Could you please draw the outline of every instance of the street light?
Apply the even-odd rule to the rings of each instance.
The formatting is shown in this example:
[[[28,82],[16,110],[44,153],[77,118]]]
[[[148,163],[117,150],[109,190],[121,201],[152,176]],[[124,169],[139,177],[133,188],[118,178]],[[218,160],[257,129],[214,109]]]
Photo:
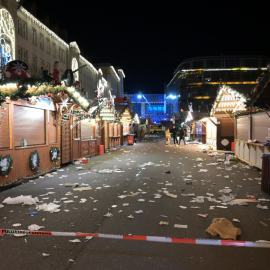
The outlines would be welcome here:
[[[140,95],[137,96],[139,99],[143,97]]]

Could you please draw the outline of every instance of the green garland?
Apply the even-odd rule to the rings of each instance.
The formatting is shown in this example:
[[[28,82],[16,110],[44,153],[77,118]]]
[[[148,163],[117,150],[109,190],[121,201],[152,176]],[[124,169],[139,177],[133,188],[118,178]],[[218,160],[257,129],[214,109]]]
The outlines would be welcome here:
[[[37,150],[32,152],[31,152],[29,161],[30,169],[33,171],[38,172],[39,166],[40,168],[40,160],[39,155]],[[36,154],[37,157],[36,164],[34,164],[34,160],[33,159]]]
[[[3,157],[1,154],[0,159],[0,164],[2,160],[7,159],[8,165],[8,166],[7,170],[2,170],[2,168],[0,165],[0,176],[8,175],[11,170],[13,169],[12,164],[13,166],[13,160],[9,154],[8,155]]]
[[[50,154],[51,160],[53,163],[57,162],[60,158],[60,151],[59,147],[51,147],[50,150]],[[57,153],[55,158],[55,152]]]
[[[254,114],[266,111],[262,108],[248,108],[247,110],[237,111],[232,113],[230,116],[231,118],[247,115]]]
[[[270,78],[270,73],[268,70],[264,72],[265,74],[263,78],[258,84],[256,87],[257,87],[257,92],[255,93],[253,93],[253,88],[250,92],[250,96],[245,103],[247,108],[251,107],[255,101],[257,97],[258,96],[260,95],[268,82],[269,82]]]
[[[57,95],[57,94],[61,95],[60,91],[61,92],[67,94],[69,98],[73,100],[75,104],[76,104],[82,108],[85,112],[88,112],[91,106],[90,102],[88,99],[89,104],[86,107],[81,104],[77,98],[73,94],[68,91],[66,87],[59,86],[53,87],[48,84],[50,83],[38,79],[30,78],[32,79],[24,80],[23,79],[17,80],[0,80],[0,105],[2,104],[1,103],[5,102],[6,97],[8,97],[13,101],[17,101],[18,99],[22,99],[29,98],[32,96],[38,96],[50,94]],[[17,91],[16,91],[11,94],[4,92],[1,91],[1,85],[4,85],[9,83],[14,83],[18,85],[19,86]],[[28,85],[30,85],[36,87],[37,89],[42,86],[45,87],[43,91],[38,91],[30,94],[26,93],[28,89]],[[74,88],[74,92],[78,92],[80,97],[82,95],[73,87],[71,88]]]

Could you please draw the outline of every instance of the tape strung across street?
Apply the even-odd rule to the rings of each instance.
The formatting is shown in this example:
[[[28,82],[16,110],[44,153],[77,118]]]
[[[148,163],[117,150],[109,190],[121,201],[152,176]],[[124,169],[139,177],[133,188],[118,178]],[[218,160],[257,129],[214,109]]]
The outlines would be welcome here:
[[[42,231],[16,230],[12,229],[0,229],[0,234],[4,235],[5,234],[22,234],[26,235],[47,236],[55,236],[78,237],[85,237],[89,236],[101,238],[116,239],[131,240],[135,240],[155,242],[171,243],[190,244],[204,245],[227,246],[249,247],[266,248],[270,248],[270,242],[262,242],[240,241],[226,240],[204,239],[180,238],[170,237],[152,236],[130,235],[125,235],[103,234],[90,233],[68,232],[64,232]]]

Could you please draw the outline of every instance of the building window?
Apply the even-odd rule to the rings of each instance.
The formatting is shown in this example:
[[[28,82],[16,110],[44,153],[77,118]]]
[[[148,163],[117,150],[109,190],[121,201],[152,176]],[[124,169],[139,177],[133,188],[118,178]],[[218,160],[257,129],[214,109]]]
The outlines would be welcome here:
[[[24,50],[22,50],[22,61],[27,64],[28,60],[27,62],[27,52]]]
[[[56,46],[53,42],[53,56],[56,57]]]
[[[51,63],[47,62],[46,63],[48,70],[49,73],[50,71],[50,64]]]
[[[65,62],[65,52],[66,51],[62,50],[62,62],[66,63]]]
[[[40,59],[40,67],[42,67],[44,63],[44,60],[42,59]]]
[[[40,48],[43,49],[44,49],[44,45],[43,36],[44,35],[40,34]]]
[[[32,57],[32,59],[33,69],[36,70],[37,70],[37,58],[34,54]]]
[[[6,0],[1,0],[1,4],[2,6],[6,6]]]
[[[36,44],[36,30],[34,29],[32,29],[32,42],[35,46]]]
[[[21,20],[19,17],[17,20],[17,33],[20,34],[21,28]]]
[[[46,52],[49,53],[50,53],[50,41],[48,38],[46,41]]]
[[[22,61],[21,60],[21,48],[18,48],[18,60]]]
[[[27,27],[26,29],[26,23],[22,21],[22,35],[25,39],[27,36],[27,29],[26,31]]]

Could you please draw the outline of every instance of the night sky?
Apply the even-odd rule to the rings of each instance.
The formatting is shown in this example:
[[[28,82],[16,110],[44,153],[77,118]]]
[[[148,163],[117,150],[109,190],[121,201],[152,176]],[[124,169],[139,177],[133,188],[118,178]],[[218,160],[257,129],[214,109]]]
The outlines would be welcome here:
[[[45,0],[47,1],[36,1],[38,18],[47,14],[50,14],[51,24],[58,22],[60,28],[68,29],[68,42],[76,41],[81,49],[89,54],[91,63],[110,63],[116,67],[122,68],[126,76],[124,88],[127,93],[136,93],[140,91],[146,94],[153,93],[164,93],[164,84],[169,82],[172,78],[174,69],[184,60],[191,57],[210,55],[250,55],[254,54],[269,55],[269,27],[270,23],[268,8],[264,2],[232,1],[146,1],[100,1],[96,0],[86,1],[79,0],[75,1]]]

